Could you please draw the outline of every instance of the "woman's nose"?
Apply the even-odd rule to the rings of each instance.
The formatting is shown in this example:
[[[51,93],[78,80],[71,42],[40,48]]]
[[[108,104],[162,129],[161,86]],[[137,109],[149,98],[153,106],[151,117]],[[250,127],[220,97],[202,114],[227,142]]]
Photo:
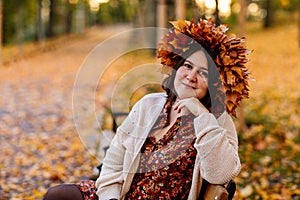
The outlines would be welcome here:
[[[187,79],[188,80],[192,82],[195,82],[197,80],[197,76],[195,75],[197,75],[195,71],[192,71],[188,72],[186,77]]]

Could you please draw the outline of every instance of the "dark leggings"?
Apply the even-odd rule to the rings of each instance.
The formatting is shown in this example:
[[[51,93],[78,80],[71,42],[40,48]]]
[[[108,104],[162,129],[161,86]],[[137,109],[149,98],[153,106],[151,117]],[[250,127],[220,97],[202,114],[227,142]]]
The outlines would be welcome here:
[[[44,198],[44,200],[84,200],[82,195],[78,187],[74,184],[61,184],[63,185],[58,185],[50,188],[47,192]]]

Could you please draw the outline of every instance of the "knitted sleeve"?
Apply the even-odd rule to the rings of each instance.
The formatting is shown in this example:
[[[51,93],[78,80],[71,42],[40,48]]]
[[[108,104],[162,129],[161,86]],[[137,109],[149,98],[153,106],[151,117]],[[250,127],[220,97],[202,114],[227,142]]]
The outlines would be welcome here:
[[[225,112],[217,120],[212,114],[208,113],[203,113],[194,120],[197,139],[195,143],[195,147],[200,157],[200,172],[202,177],[209,182],[215,184],[224,184],[238,175],[241,167],[240,160],[238,154],[238,142],[237,135],[233,121],[231,117]]]
[[[122,124],[117,130],[116,134],[113,139],[108,150],[104,159],[102,169],[99,177],[96,182],[97,189],[97,196],[101,199],[120,199],[121,195],[121,192],[124,180],[123,174],[123,170],[124,156],[126,150],[123,144],[124,138],[128,136],[129,132],[131,132],[134,127],[134,123],[136,115],[136,105],[131,111]]]

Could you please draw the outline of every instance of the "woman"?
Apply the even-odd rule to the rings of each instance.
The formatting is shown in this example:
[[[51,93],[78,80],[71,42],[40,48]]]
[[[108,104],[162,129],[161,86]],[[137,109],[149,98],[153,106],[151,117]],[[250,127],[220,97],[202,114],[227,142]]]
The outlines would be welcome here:
[[[161,72],[168,75],[163,84],[163,89],[167,92],[147,95],[136,104],[117,131],[104,160],[101,173],[95,184],[89,181],[73,185],[58,186],[49,190],[44,199],[51,199],[57,194],[68,195],[68,191],[74,190],[78,199],[198,199],[203,179],[214,184],[224,184],[235,177],[240,171],[240,162],[238,154],[238,140],[233,121],[229,114],[235,115],[235,110],[240,100],[248,96],[247,70],[244,65],[247,61],[245,56],[250,52],[242,46],[243,39],[226,35],[225,25],[216,27],[212,20],[201,20],[197,22],[180,20],[172,23],[174,27],[163,39],[158,48],[158,55],[163,65]]]

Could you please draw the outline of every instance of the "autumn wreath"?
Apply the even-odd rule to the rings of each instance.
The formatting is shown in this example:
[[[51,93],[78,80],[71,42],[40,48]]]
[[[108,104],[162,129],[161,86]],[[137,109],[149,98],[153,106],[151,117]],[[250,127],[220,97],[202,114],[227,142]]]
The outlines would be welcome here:
[[[251,51],[247,49],[244,44],[246,40],[244,37],[240,38],[237,37],[233,34],[226,34],[228,27],[225,25],[216,26],[212,19],[199,19],[198,21],[190,20],[192,21],[181,20],[170,22],[173,26],[167,34],[163,37],[162,42],[158,44],[157,56],[162,64],[161,73],[170,75],[178,56],[183,55],[193,43],[197,42],[203,46],[208,48],[209,52],[215,55],[213,59],[220,73],[221,85],[219,89],[223,91],[226,97],[225,102],[227,112],[236,117],[236,109],[243,98],[249,98],[249,88],[248,79],[249,73],[245,65],[249,61],[246,57]]]

